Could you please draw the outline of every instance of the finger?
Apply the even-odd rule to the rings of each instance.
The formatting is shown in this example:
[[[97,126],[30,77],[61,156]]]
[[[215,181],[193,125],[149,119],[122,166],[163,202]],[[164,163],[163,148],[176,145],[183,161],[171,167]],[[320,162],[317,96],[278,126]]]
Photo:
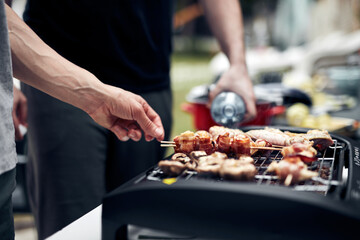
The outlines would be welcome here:
[[[256,108],[255,101],[248,101],[244,100],[246,107],[247,111],[244,117],[244,122],[250,121],[251,120],[255,118],[257,114],[257,110]]]
[[[129,132],[118,124],[116,122],[110,129],[117,137],[120,141],[127,141],[130,139],[127,135],[128,133]]]
[[[134,141],[138,141],[140,140],[142,135],[140,127],[134,123],[132,123],[127,126],[128,132],[128,137],[132,139]]]
[[[16,127],[15,130],[15,139],[16,141],[20,141],[23,140],[23,135],[22,135],[20,130],[19,127]]]
[[[28,126],[27,121],[28,110],[27,106],[27,102],[26,98],[22,98],[17,111],[19,119],[19,122],[26,127]]]
[[[16,115],[13,114],[13,121],[15,133],[15,140],[17,140],[18,141],[23,139],[23,136],[22,135],[19,127],[20,125],[19,121]]]
[[[155,137],[149,136],[151,135],[146,135],[145,138],[146,141],[149,142],[155,139],[153,138]],[[161,141],[161,140],[160,139],[160,141]]]

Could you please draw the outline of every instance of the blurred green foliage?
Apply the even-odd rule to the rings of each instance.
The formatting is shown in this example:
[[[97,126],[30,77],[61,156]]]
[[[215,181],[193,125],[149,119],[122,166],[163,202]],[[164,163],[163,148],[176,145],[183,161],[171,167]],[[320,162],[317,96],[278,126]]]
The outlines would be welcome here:
[[[181,104],[186,103],[186,96],[193,87],[204,84],[211,83],[213,79],[213,77],[209,67],[209,63],[211,59],[212,55],[210,54],[187,54],[175,53],[172,57],[172,61],[171,76],[172,80],[173,102],[173,127],[170,140],[175,136],[187,130],[195,131],[192,116],[188,113],[181,110]],[[172,153],[174,149],[169,148],[166,156]]]

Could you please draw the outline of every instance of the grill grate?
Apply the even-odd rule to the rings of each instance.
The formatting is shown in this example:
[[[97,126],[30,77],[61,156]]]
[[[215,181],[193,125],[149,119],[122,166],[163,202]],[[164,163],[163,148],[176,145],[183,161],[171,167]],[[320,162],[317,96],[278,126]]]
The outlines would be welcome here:
[[[309,170],[316,171],[318,172],[318,177],[314,177],[311,179],[295,185],[288,186],[288,188],[298,191],[316,192],[321,194],[326,195],[332,186],[336,186],[341,185],[341,180],[338,175],[335,178],[336,159],[343,147],[335,138],[334,140],[334,144],[321,153],[318,153],[318,160],[311,163],[308,167]],[[282,158],[280,151],[274,151],[268,156],[253,156],[255,166],[257,169],[258,173],[253,181],[253,183],[260,185],[274,185],[285,186],[274,173],[267,172],[268,166],[274,161],[280,161]],[[205,175],[201,175],[194,171],[187,170],[173,180],[174,182],[180,179],[185,181],[192,178],[204,179],[214,181],[226,181],[219,177]],[[149,171],[144,178],[138,180],[138,182],[143,180],[156,181],[162,181],[168,178],[158,167],[156,167]]]

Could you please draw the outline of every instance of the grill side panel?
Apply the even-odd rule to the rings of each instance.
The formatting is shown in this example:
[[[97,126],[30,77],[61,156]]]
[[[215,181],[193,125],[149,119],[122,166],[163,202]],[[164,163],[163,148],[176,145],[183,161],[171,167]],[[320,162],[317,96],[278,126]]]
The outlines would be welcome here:
[[[257,186],[252,184],[239,186],[234,184],[194,180],[178,182],[171,186],[165,186],[160,182],[142,183],[130,188],[120,190],[112,197],[104,199],[103,214],[103,224],[116,222],[119,230],[128,224],[169,231],[176,233],[219,239],[258,239],[262,237],[276,237],[276,239],[338,239],[351,238],[352,229],[360,224],[360,219],[351,216],[351,209],[341,206],[337,202],[320,195],[311,193],[302,193],[278,187]],[[103,231],[103,239],[114,239],[107,237],[112,233]],[[106,226],[102,225],[105,231]]]

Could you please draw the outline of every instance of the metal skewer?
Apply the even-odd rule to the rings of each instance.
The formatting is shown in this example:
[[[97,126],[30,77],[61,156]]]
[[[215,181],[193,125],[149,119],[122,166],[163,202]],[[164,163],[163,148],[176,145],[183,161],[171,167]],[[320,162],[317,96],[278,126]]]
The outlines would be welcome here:
[[[268,150],[278,150],[278,151],[282,150],[281,148],[267,147],[249,147],[252,149]],[[176,145],[175,144],[167,143],[163,143],[162,142],[161,147],[176,147]]]

